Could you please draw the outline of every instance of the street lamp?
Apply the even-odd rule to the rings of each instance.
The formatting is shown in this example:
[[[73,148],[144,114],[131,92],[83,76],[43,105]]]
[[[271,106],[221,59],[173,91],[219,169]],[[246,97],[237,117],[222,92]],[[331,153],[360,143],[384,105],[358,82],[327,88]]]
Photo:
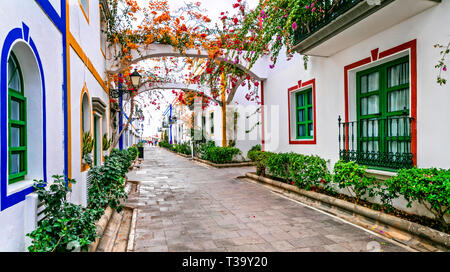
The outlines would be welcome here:
[[[130,76],[132,84],[135,89],[139,89],[137,88],[139,87],[142,76],[138,73],[138,72],[136,68],[133,73]]]
[[[137,90],[140,84],[140,82],[142,77],[138,72],[136,68],[135,70],[130,76],[131,83],[135,90]],[[113,98],[119,98],[123,95],[124,91],[127,91],[131,93],[132,90],[113,89],[110,89],[110,96]]]

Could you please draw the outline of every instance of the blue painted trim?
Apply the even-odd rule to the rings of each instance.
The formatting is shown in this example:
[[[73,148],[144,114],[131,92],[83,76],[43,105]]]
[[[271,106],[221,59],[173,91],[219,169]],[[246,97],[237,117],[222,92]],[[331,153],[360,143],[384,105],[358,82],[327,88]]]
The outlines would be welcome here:
[[[119,114],[119,136],[123,128],[123,115],[124,114]],[[123,97],[121,94],[119,100],[120,109],[121,113],[123,113]],[[123,134],[119,139],[119,150],[123,150]],[[122,88],[122,83],[120,82],[118,82],[118,85],[119,93]],[[119,76],[121,79],[122,75],[122,74],[120,74]]]
[[[47,159],[46,150],[46,114],[45,91],[44,71],[43,69],[41,60],[36,45],[30,36],[27,40],[23,40],[23,33],[27,33],[25,36],[28,37],[28,28],[25,24],[22,24],[23,28],[16,28],[11,30],[8,34],[3,44],[0,60],[1,73],[0,76],[0,132],[1,137],[0,144],[1,147],[0,162],[1,167],[0,172],[0,210],[2,211],[24,200],[26,196],[34,190],[33,187],[29,187],[21,191],[8,196],[7,194],[8,178],[8,145],[7,141],[8,125],[8,96],[7,63],[10,51],[13,45],[18,39],[28,43],[34,54],[39,66],[41,78],[43,101],[43,169],[44,181],[47,181],[47,168],[46,163]]]
[[[64,127],[64,172],[66,183],[68,186],[69,170],[69,160],[68,156],[69,156],[68,152],[69,148],[68,143],[69,142],[68,137],[69,137],[68,132],[69,132],[68,127],[68,97],[67,93],[68,87],[68,73],[71,71],[68,71],[67,54],[67,43],[66,20],[66,0],[61,0],[61,20],[64,27],[60,30],[62,34],[62,41],[63,63],[63,82],[62,89],[63,105]]]
[[[172,124],[170,124],[170,144],[172,144]],[[170,110],[169,121],[173,120],[172,119],[172,104],[170,104]]]
[[[63,8],[61,8],[61,12],[62,16],[60,16],[49,1],[50,0],[35,0],[41,7],[53,23],[59,30],[61,33],[66,31],[65,30],[65,10],[63,13]],[[61,0],[61,6],[65,5],[65,0]]]

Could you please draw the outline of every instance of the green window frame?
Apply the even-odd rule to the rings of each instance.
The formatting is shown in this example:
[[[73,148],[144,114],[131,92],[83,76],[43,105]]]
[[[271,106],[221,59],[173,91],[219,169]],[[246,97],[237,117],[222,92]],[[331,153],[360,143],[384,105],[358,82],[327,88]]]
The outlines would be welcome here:
[[[26,98],[24,95],[24,89],[22,72],[18,60],[12,51],[8,60],[8,74],[9,78],[8,83],[8,136],[8,154],[9,172],[8,183],[11,184],[25,179],[27,172],[27,108],[26,110],[27,102]],[[13,168],[13,165],[17,165],[18,167]]]
[[[295,110],[296,118],[295,116],[296,124],[295,128],[296,130],[295,134],[297,139],[314,139],[314,120],[313,89],[309,87],[308,89],[295,93]]]
[[[211,134],[214,134],[214,112],[211,112],[210,115],[210,130]]]
[[[411,153],[411,143],[410,124],[407,118],[410,114],[410,85],[409,62],[409,55],[395,60],[357,73],[356,78],[357,95],[356,99],[357,103],[357,118],[358,122],[357,133],[357,147],[359,151],[366,152],[378,152],[379,154],[398,153]],[[403,105],[402,109],[398,105]],[[378,86],[374,86],[375,82]]]

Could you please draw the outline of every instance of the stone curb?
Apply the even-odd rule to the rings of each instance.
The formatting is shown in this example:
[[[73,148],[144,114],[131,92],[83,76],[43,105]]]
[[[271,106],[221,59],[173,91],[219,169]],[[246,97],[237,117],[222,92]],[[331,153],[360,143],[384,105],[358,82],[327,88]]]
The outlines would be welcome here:
[[[406,237],[400,234],[401,238],[395,237],[388,237],[408,246],[415,247],[414,243],[420,242],[424,239],[437,245],[448,250],[450,249],[450,235],[425,226],[374,210],[336,198],[315,192],[303,190],[293,185],[287,184],[251,173],[246,173],[246,177],[256,181],[270,185],[272,187],[280,188],[288,192],[303,196],[309,199],[315,200],[325,204],[320,206],[321,209],[348,220],[348,217],[334,211],[333,207],[344,210],[348,213],[351,213],[351,217],[361,217],[367,222],[372,222],[368,225],[384,225],[408,234],[413,237]],[[363,224],[358,220],[354,219],[350,221],[359,221],[355,223],[366,228],[368,227],[367,223]],[[422,244],[419,250],[422,250],[428,246]],[[331,207],[323,207],[327,205]]]
[[[125,251],[129,252],[133,252],[134,251],[135,239],[136,226],[138,214],[138,209],[134,207],[131,221],[130,232],[128,238],[127,250]]]
[[[88,248],[88,252],[94,252],[96,251],[99,244],[101,238],[109,222],[112,217],[113,211],[113,209],[108,206],[106,209],[104,214],[95,225],[96,225],[96,230],[97,234],[99,237],[95,239],[95,241],[90,244]]]
[[[103,234],[107,227],[113,214],[114,210],[109,206],[105,209],[105,212],[96,224],[96,230],[97,234],[99,237],[95,239],[95,241],[90,244],[88,248],[88,252],[96,252],[97,249],[101,238],[102,238]],[[124,186],[126,187],[128,183],[128,178],[125,174],[125,181]]]

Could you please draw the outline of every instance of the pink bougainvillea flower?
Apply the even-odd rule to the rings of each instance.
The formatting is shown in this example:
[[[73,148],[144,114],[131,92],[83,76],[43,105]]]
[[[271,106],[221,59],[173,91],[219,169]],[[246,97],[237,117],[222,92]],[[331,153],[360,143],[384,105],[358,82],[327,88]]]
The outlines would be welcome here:
[[[296,22],[295,21],[292,25],[292,29],[294,30],[298,29],[296,28],[298,27]]]

